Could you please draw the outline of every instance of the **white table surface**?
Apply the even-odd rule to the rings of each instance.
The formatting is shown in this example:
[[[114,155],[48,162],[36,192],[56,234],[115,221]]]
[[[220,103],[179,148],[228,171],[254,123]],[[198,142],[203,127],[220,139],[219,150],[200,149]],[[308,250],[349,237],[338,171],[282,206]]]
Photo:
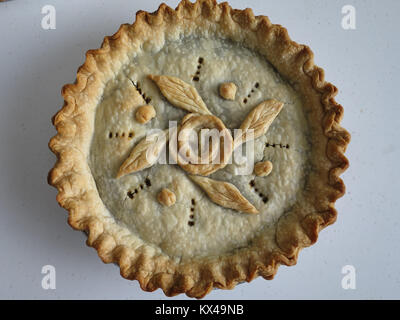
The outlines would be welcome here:
[[[327,79],[341,89],[337,99],[346,109],[343,124],[352,134],[352,141],[346,154],[350,160],[350,169],[343,175],[347,188],[347,195],[337,202],[338,221],[321,233],[317,244],[300,252],[297,266],[280,268],[274,281],[267,281],[260,278],[239,286],[233,291],[215,290],[205,299],[363,299],[400,298],[399,174],[398,159],[400,152],[398,140],[400,127],[399,84],[399,23],[400,1],[350,0],[325,1],[315,0],[291,1],[231,0],[231,6],[238,8],[252,7],[256,14],[268,15],[272,21],[288,28],[290,36],[297,42],[309,45],[314,50],[316,63],[325,69]],[[116,266],[102,264],[94,249],[85,246],[83,234],[72,230],[66,223],[66,211],[59,207],[55,200],[56,190],[46,184],[46,176],[56,159],[47,146],[49,138],[56,133],[49,119],[63,105],[60,90],[63,84],[74,81],[77,67],[83,63],[86,50],[99,47],[104,36],[113,34],[121,23],[133,22],[136,10],[156,11],[160,0],[66,1],[30,1],[14,0],[0,4],[0,254],[0,299],[165,299],[161,290],[151,293],[143,292],[136,281],[122,279]],[[341,25],[341,7],[348,3],[356,8],[356,30],[344,30]],[[41,28],[42,7],[49,4],[56,8],[56,30],[45,30]],[[56,268],[56,290],[43,290],[41,266],[49,264]],[[356,268],[356,289],[344,290],[341,285],[343,266],[350,264]],[[174,8],[179,1],[165,1]],[[187,298],[182,294],[177,299]]]

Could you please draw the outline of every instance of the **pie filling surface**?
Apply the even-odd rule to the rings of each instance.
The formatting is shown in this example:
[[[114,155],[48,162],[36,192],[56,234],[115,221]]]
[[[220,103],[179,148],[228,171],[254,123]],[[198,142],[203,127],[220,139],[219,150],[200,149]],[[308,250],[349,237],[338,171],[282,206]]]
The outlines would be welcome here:
[[[145,244],[177,261],[198,257],[219,256],[250,245],[259,234],[270,235],[272,244],[275,233],[275,225],[280,217],[302,199],[307,176],[312,169],[308,160],[312,151],[309,128],[301,95],[261,55],[236,42],[216,37],[201,37],[189,36],[165,42],[163,46],[157,47],[149,45],[128,61],[106,85],[95,111],[93,136],[89,154],[89,166],[105,209],[105,214],[130,231],[129,240],[133,247]],[[249,202],[257,208],[259,214],[247,214],[223,207],[211,201],[205,192],[189,178],[189,174],[176,164],[156,164],[149,168],[116,179],[119,168],[135,146],[153,129],[168,129],[170,121],[180,122],[188,112],[175,107],[164,97],[155,83],[149,79],[148,75],[164,75],[176,77],[195,87],[212,114],[220,118],[230,131],[239,127],[251,110],[263,101],[273,98],[285,104],[266,134],[254,140],[254,163],[270,160],[273,165],[272,173],[265,177],[241,173],[244,165],[233,158],[231,164],[211,174],[209,178],[233,184]],[[142,124],[134,119],[137,108],[150,103],[156,111],[156,116],[146,124]],[[222,99],[218,91],[219,86],[226,82],[234,82],[238,88],[234,101]],[[176,202],[170,206],[164,206],[157,201],[157,194],[166,187],[176,195]]]

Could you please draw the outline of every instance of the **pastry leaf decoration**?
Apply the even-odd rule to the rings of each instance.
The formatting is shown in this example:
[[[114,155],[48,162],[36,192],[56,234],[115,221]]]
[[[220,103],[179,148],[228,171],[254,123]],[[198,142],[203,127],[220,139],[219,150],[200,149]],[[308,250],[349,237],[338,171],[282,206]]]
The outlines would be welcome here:
[[[180,79],[175,77],[154,75],[149,75],[148,77],[155,82],[167,100],[173,105],[180,108],[193,113],[207,114],[211,114],[207,107],[195,88]]]
[[[130,173],[136,172],[150,167],[155,164],[168,140],[168,130],[163,131],[155,133],[148,136],[142,139],[133,149],[129,156],[124,162],[119,169],[117,176],[119,178]]]
[[[265,134],[272,123],[281,110],[284,104],[283,103],[273,99],[264,101],[256,107],[248,114],[246,118],[243,122],[240,127],[241,131],[241,135],[235,138],[235,147],[251,139],[256,139]],[[249,130],[254,130],[254,134],[252,136],[247,134]]]
[[[233,184],[227,182],[214,180],[206,177],[189,175],[189,176],[208,196],[213,202],[223,207],[228,208],[247,213],[252,214],[260,213],[240,192]]]

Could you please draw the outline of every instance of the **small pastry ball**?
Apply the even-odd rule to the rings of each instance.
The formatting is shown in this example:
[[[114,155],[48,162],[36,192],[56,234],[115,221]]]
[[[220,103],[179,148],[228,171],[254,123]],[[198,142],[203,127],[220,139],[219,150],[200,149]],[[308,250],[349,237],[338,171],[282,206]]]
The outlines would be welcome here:
[[[270,161],[267,161],[263,162],[259,162],[255,164],[254,168],[254,172],[256,176],[265,177],[263,176],[268,176],[271,172],[273,168],[273,166],[271,162]]]
[[[237,87],[234,83],[230,82],[226,83],[224,83],[220,86],[219,91],[221,97],[227,100],[235,100],[236,93],[237,91]]]
[[[171,190],[164,188],[158,193],[157,198],[157,199],[161,204],[166,206],[169,207],[175,204],[176,200],[176,196],[175,195]]]
[[[138,108],[135,115],[136,119],[139,123],[144,124],[150,121],[150,120],[156,116],[156,112],[153,106],[149,105],[145,105]]]

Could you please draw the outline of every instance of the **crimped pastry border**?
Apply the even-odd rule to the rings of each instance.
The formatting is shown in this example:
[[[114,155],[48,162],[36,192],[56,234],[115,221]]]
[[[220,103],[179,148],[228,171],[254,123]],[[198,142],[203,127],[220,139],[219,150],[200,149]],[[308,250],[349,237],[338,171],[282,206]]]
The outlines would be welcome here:
[[[183,0],[174,11],[163,3],[155,13],[138,11],[135,24],[123,24],[116,34],[105,38],[100,49],[87,51],[85,63],[78,69],[76,83],[65,85],[62,90],[65,106],[52,118],[58,134],[49,141],[49,147],[57,155],[57,161],[48,178],[49,183],[58,189],[57,202],[69,212],[68,222],[75,229],[85,231],[88,235],[87,244],[95,248],[103,262],[119,264],[122,277],[138,280],[143,290],[152,291],[161,288],[168,297],[184,292],[191,297],[202,298],[214,288],[233,289],[238,282],[249,281],[260,275],[266,279],[273,279],[279,264],[296,265],[299,250],[317,241],[319,231],[336,220],[337,213],[334,207],[335,201],[345,193],[345,186],[339,176],[348,168],[348,161],[344,155],[351,135],[339,125],[343,115],[343,108],[334,99],[337,93],[337,88],[324,80],[324,70],[314,65],[312,51],[306,46],[291,41],[285,28],[272,24],[266,16],[255,17],[251,9],[234,10],[226,3],[217,4],[216,0],[199,0],[195,3]],[[307,184],[306,199],[314,206],[298,206],[278,220],[274,239],[255,239],[251,246],[226,255],[177,263],[165,256],[155,254],[145,246],[132,248],[126,240],[126,231],[121,226],[110,230],[107,226],[112,222],[112,218],[98,214],[102,203],[86,161],[86,154],[92,132],[91,115],[95,112],[96,100],[101,94],[104,84],[123,63],[128,51],[139,48],[149,29],[153,27],[168,33],[171,26],[183,26],[190,23],[201,29],[216,25],[227,38],[239,30],[251,38],[247,44],[263,52],[266,59],[303,94],[311,111],[310,120],[315,124],[313,146],[315,150],[312,159],[314,169]],[[273,246],[265,246],[266,241],[274,242]]]

